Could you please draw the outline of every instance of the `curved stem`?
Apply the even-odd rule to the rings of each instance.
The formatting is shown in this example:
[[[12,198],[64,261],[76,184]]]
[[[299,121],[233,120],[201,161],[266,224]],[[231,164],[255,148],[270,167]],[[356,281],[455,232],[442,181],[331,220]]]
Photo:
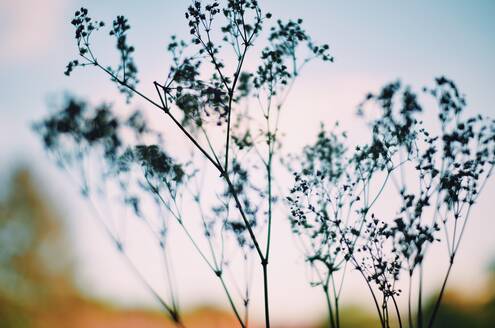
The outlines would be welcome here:
[[[166,303],[163,299],[144,277],[141,273],[136,267],[135,265],[124,251],[119,249],[119,252],[123,257],[128,265],[131,269],[146,287],[150,291],[154,297],[163,307],[167,312],[175,324],[180,327],[185,327],[182,321],[178,312],[172,307]]]
[[[391,297],[393,301],[394,306],[398,320],[399,326],[401,328],[403,327],[400,313],[395,297],[396,296],[391,296]]]
[[[428,328],[432,328],[438,312],[442,299],[444,295],[447,282],[453,265],[453,257],[451,257],[451,259],[445,278],[444,278],[440,292],[437,298],[434,306],[433,311],[428,324]]]
[[[363,277],[371,293],[375,306],[377,310],[382,327],[385,327],[385,322],[381,311],[380,306],[377,299],[375,294],[369,282],[364,274],[361,270],[357,270],[363,275]]]

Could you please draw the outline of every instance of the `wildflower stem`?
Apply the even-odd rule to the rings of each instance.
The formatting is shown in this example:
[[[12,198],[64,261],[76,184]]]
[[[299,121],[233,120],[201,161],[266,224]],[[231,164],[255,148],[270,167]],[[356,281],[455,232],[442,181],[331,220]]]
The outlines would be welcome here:
[[[328,280],[323,286],[323,288],[327,305],[327,307],[329,315],[329,326],[332,328],[336,328],[336,324],[335,322],[333,310],[329,293],[328,284]]]
[[[417,318],[417,327],[419,328],[423,328],[423,307],[422,302],[423,282],[423,267],[421,264],[419,269],[420,271],[419,281],[418,294],[418,299]]]
[[[233,300],[228,288],[227,287],[223,278],[223,276],[221,272],[220,271],[217,275],[220,281],[228,299],[230,305],[238,321],[242,328],[246,328],[246,324],[245,323],[242,319]]]
[[[335,285],[334,273],[332,273],[330,279],[331,277],[333,295],[335,307],[335,315],[336,327],[339,328],[340,326],[339,306],[339,293],[337,292],[336,283]]]
[[[391,297],[393,302],[397,317],[399,325],[400,328],[402,328],[403,327],[400,313],[395,297],[395,296],[392,295]]]
[[[446,274],[444,278],[440,292],[436,300],[435,304],[433,308],[433,311],[429,320],[428,327],[428,328],[432,328],[440,307],[441,302],[444,295],[445,290],[448,279],[454,262],[453,261],[453,257],[451,257],[451,260]]]
[[[409,272],[408,291],[408,316],[409,328],[414,328],[412,317],[412,277],[413,273],[411,269]]]
[[[269,328],[270,327],[269,308],[268,285],[268,270],[267,266],[268,264],[267,260],[262,262],[263,274],[264,295],[264,300],[265,320],[265,328]]]

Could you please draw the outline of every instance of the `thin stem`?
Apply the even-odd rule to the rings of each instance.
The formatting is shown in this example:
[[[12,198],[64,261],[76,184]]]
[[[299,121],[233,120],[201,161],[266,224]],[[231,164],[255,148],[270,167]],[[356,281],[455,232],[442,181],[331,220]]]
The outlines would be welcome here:
[[[230,140],[231,120],[232,104],[236,85],[239,77],[249,44],[250,43],[246,43],[243,53],[238,63],[238,66],[234,74],[234,78],[231,89],[229,91],[229,98],[228,111],[227,124],[226,145],[225,166],[225,171],[228,172],[228,168],[229,148]]]
[[[262,262],[263,274],[264,295],[264,300],[265,320],[265,328],[269,328],[270,326],[269,311],[268,288],[268,276],[267,267],[268,263],[266,260]]]
[[[266,260],[257,239],[244,211],[241,203],[233,184],[228,175],[223,175],[224,178],[229,188],[229,190],[233,197],[235,202],[238,209],[248,232],[260,259],[262,263],[267,261]]]
[[[108,226],[105,222],[100,212],[91,197],[88,195],[87,199],[90,209],[95,217],[106,233],[116,246],[119,253],[123,256],[127,263],[137,276],[151,293],[154,297],[162,306],[176,325],[185,328],[185,327],[181,321],[180,316],[177,310],[174,300],[172,300],[172,306],[168,304],[148,282],[138,269],[135,266],[123,249],[121,241],[114,235]],[[62,164],[62,166],[70,175],[70,172],[66,166]],[[73,182],[77,185],[77,180]]]
[[[269,257],[271,243],[271,239],[272,217],[272,197],[273,199],[272,192],[272,163],[273,153],[270,149],[269,153],[268,160],[266,168],[267,169],[268,187],[268,217],[267,238],[267,242],[266,247],[265,258],[268,259]]]
[[[331,328],[336,328],[335,320],[334,316],[331,302],[329,294],[328,285],[324,283],[323,288],[327,305],[328,312],[329,316],[329,323]]]
[[[342,293],[344,282],[345,276],[346,276],[348,261],[346,261],[342,270],[342,275],[341,277],[339,286],[336,298],[338,299]]]
[[[330,277],[332,284],[333,295],[335,306],[335,311],[336,327],[339,328],[340,326],[339,306],[339,295],[336,287],[333,272],[330,276]]]
[[[392,295],[391,297],[393,301],[394,306],[398,320],[399,326],[401,328],[403,327],[400,313],[395,297],[395,296]]]
[[[460,245],[463,234],[464,234],[467,223],[470,217],[470,214],[472,206],[470,205],[467,210],[461,230],[457,240],[457,242],[453,237],[452,242],[452,249],[453,247],[452,257],[454,257],[458,250]],[[456,222],[458,220],[457,218]]]
[[[423,328],[423,320],[424,322],[423,315],[422,295],[423,287],[423,267],[424,266],[420,265],[420,272],[419,283],[418,300],[417,319],[417,327],[419,328]]]
[[[220,161],[215,151],[211,141],[206,131],[203,126],[200,126],[200,128],[204,135],[207,142],[208,146],[214,157],[218,165],[221,166]]]
[[[360,268],[358,270],[362,275],[370,291],[376,308],[378,313],[382,328],[383,327],[385,327],[385,322],[381,311],[380,306],[377,299],[375,294],[368,280]]]
[[[412,273],[411,271],[409,275],[408,294],[408,316],[409,328],[414,328],[412,317],[412,294],[411,296],[412,290]]]
[[[171,118],[174,123],[185,135],[194,145],[214,166],[216,168],[221,171],[222,169],[221,167],[210,155],[196,140],[182,125],[170,112],[166,105],[158,88],[158,86],[163,87],[155,81],[154,84],[161,101],[162,105],[161,106],[135,89],[131,87],[126,84],[121,84],[128,88],[132,91],[139,95],[152,104],[156,107],[160,109]],[[107,71],[110,75],[112,73]]]
[[[389,315],[388,309],[387,302],[384,295],[382,303],[383,318],[384,317],[385,328],[390,328]]]
[[[134,271],[136,275],[141,281],[168,313],[176,325],[180,327],[185,327],[182,322],[178,312],[168,305],[155,290],[148,282],[127,255],[124,251],[119,250],[119,252],[123,257],[130,268]]]
[[[173,308],[175,312],[179,313],[179,307],[178,300],[176,294],[174,290],[174,284],[172,281],[172,271],[170,268],[170,264],[165,247],[163,249],[163,256],[164,264],[166,272],[166,279],[170,290],[170,294],[172,305]]]
[[[339,306],[339,302],[338,298],[335,298],[335,303],[336,325],[337,328],[340,328],[340,321]]]
[[[197,198],[197,204],[202,221],[205,232],[206,237],[212,258],[214,267],[215,267],[217,271],[221,265],[221,263],[218,263],[217,259],[211,238],[211,234],[207,223],[206,222],[204,213],[201,204],[201,200],[199,196]]]
[[[227,296],[228,300],[233,311],[236,317],[242,328],[246,328],[246,326],[240,315],[228,289],[223,278],[223,276],[221,272],[218,272],[217,275]]]
[[[441,302],[442,299],[444,295],[447,282],[453,265],[453,257],[451,257],[451,259],[447,272],[443,281],[441,289],[434,306],[433,311],[428,324],[428,328],[432,328],[438,312]]]

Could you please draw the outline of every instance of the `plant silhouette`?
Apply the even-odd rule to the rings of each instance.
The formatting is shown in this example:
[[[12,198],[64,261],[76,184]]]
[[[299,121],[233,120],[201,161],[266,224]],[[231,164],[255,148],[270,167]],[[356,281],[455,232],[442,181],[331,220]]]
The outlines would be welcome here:
[[[251,289],[249,274],[244,277],[243,289],[230,275],[233,260],[225,249],[232,246],[239,252],[246,272],[252,271],[253,258],[259,263],[263,292],[265,327],[270,327],[269,288],[269,271],[273,214],[276,206],[287,209],[294,234],[304,239],[306,260],[318,278],[312,285],[321,286],[325,294],[331,327],[340,327],[339,302],[346,273],[351,266],[359,272],[370,292],[382,326],[389,327],[395,316],[400,327],[406,325],[396,299],[405,293],[396,286],[404,274],[409,281],[407,326],[413,327],[433,326],[471,209],[493,170],[495,151],[495,123],[483,117],[461,118],[466,102],[453,81],[443,77],[436,79],[434,87],[423,90],[438,104],[438,128],[431,131],[419,119],[423,109],[415,92],[398,82],[387,85],[377,94],[369,94],[359,108],[359,114],[367,119],[371,131],[370,142],[349,147],[345,133],[322,129],[315,144],[306,146],[290,165],[296,181],[288,196],[274,189],[274,177],[282,145],[279,121],[288,95],[305,64],[314,60],[333,62],[328,45],[315,43],[303,28],[303,19],[276,21],[267,33],[266,45],[258,55],[254,44],[261,38],[263,29],[272,19],[272,14],[263,12],[257,0],[227,0],[210,2],[194,1],[186,10],[185,17],[191,38],[189,42],[172,36],[167,48],[171,61],[168,73],[153,82],[155,94],[149,95],[139,90],[138,67],[134,60],[135,49],[129,42],[131,27],[126,17],[118,16],[110,26],[108,34],[115,41],[119,62],[113,65],[100,62],[92,42],[94,35],[106,28],[105,23],[91,18],[86,7],[77,10],[72,21],[79,58],[69,62],[64,73],[70,75],[80,67],[94,67],[107,75],[128,103],[137,96],[163,114],[176,128],[175,132],[190,144],[190,156],[185,160],[166,146],[165,136],[146,120],[142,110],[129,113],[106,104],[93,107],[72,96],[67,98],[61,109],[34,125],[47,150],[59,166],[69,173],[120,253],[177,326],[183,326],[170,257],[169,231],[173,223],[179,227],[218,281],[241,327],[248,327]],[[128,254],[120,218],[115,218],[110,208],[115,206],[136,218],[148,228],[163,256],[169,293],[166,297],[159,294],[141,273]],[[431,314],[422,313],[423,262],[430,244],[444,242],[449,253],[448,270]],[[380,217],[375,210],[389,185],[400,195],[394,217]],[[417,317],[413,318],[412,279],[418,275]],[[257,68],[249,72],[245,64],[247,57],[259,59]],[[196,237],[189,226],[196,217],[203,235]],[[205,182],[213,171],[216,183]]]
[[[273,210],[277,199],[273,189],[273,166],[280,147],[278,124],[285,100],[302,68],[311,60],[333,61],[328,45],[316,45],[302,27],[302,19],[277,22],[269,31],[267,45],[259,55],[259,66],[252,72],[246,71],[244,63],[271,14],[264,14],[256,0],[231,0],[220,3],[216,1],[206,4],[196,0],[188,7],[185,16],[192,40],[188,43],[173,36],[167,48],[173,60],[165,80],[153,82],[157,100],[138,90],[138,70],[133,57],[135,50],[128,40],[130,26],[126,17],[118,16],[112,23],[109,35],[115,39],[119,63],[113,66],[99,62],[92,46],[92,35],[105,28],[105,23],[92,19],[86,7],[76,11],[71,23],[75,30],[75,38],[80,58],[69,62],[64,73],[69,76],[76,68],[89,66],[98,68],[108,75],[129,103],[133,96],[139,96],[167,116],[193,147],[192,160],[180,162],[167,153],[160,133],[150,128],[139,111],[123,118],[107,105],[91,108],[84,102],[69,98],[61,111],[38,123],[34,127],[59,165],[75,174],[83,196],[87,198],[115,245],[139,275],[138,270],[126,254],[124,242],[95,203],[105,191],[118,189],[120,202],[149,225],[163,251],[167,252],[167,234],[169,222],[162,213],[153,221],[149,218],[152,205],[176,221],[182,228],[203,260],[219,280],[233,311],[242,327],[247,327],[250,286],[247,282],[241,299],[244,310],[242,314],[226,281],[225,272],[229,262],[225,257],[225,239],[228,233],[233,236],[247,266],[252,252],[258,258],[262,271],[266,328],[270,326],[268,274]],[[195,203],[208,245],[204,250],[187,227],[181,204],[187,201]],[[202,185],[206,171],[202,159],[219,175],[223,191],[216,192],[217,198],[210,210],[206,211]],[[166,300],[145,282],[174,322],[182,326],[175,292]],[[257,113],[243,109],[251,97],[259,102]],[[98,166],[96,177],[91,177],[89,171],[92,166]],[[261,174],[265,178],[258,182],[252,177]],[[175,289],[170,279],[169,290]]]
[[[427,128],[420,119],[423,109],[415,92],[398,82],[388,84],[377,94],[369,94],[357,110],[360,116],[371,115],[368,124],[371,131],[370,142],[349,147],[345,134],[322,130],[318,135],[316,143],[305,148],[303,154],[297,157],[298,168],[294,170],[295,183],[288,200],[291,207],[291,221],[294,233],[305,240],[307,261],[317,274],[316,286],[320,284],[326,296],[331,327],[339,327],[339,304],[344,278],[349,264],[361,274],[370,292],[382,326],[389,328],[393,311],[401,328],[404,324],[396,300],[404,292],[397,286],[404,272],[408,281],[408,327],[433,326],[458,249],[472,208],[492,173],[495,162],[495,121],[479,116],[462,118],[466,102],[454,82],[444,77],[436,78],[434,88],[424,88],[423,92],[437,102],[438,130]],[[436,301],[428,319],[423,312],[423,263],[430,244],[444,242],[448,252],[448,268]],[[393,205],[380,202],[389,184],[399,196]],[[412,316],[413,276],[419,276],[417,290],[417,319]],[[379,205],[395,206],[393,217],[380,217],[374,213]],[[372,109],[380,111],[371,114]]]

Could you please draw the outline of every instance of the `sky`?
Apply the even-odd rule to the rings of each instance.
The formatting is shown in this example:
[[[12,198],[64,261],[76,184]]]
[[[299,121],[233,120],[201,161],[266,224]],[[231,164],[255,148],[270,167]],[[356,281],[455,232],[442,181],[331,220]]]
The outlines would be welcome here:
[[[453,79],[467,96],[468,112],[495,116],[495,65],[492,60],[495,56],[495,2],[489,0],[389,1],[260,0],[261,8],[279,18],[303,18],[305,28],[315,41],[329,44],[336,63],[330,65],[317,63],[308,66],[296,84],[281,124],[286,135],[286,147],[297,149],[312,140],[321,122],[331,124],[338,120],[348,130],[360,126],[354,115],[356,106],[367,92],[377,90],[384,84],[399,78],[417,90],[426,85],[431,85],[434,77],[445,75]],[[82,6],[89,8],[92,15],[108,22],[119,13],[127,16],[133,28],[129,37],[136,47],[136,60],[139,65],[143,90],[152,92],[152,83],[167,66],[165,46],[171,34],[187,37],[187,28],[183,13],[189,1],[142,1],[6,0],[0,2],[0,151],[0,179],[5,179],[7,172],[21,163],[32,167],[39,176],[40,182],[48,186],[48,193],[68,216],[76,246],[82,287],[87,293],[129,305],[150,304],[152,300],[115,252],[97,224],[92,219],[84,204],[62,173],[55,169],[29,127],[32,122],[49,112],[51,104],[65,92],[72,92],[93,102],[110,101],[122,106],[111,83],[98,70],[78,70],[69,78],[63,75],[65,65],[77,55],[70,21],[75,10]],[[275,320],[304,320],[308,314],[315,315],[324,313],[323,299],[319,292],[309,287],[302,259],[289,235],[288,223],[280,217],[274,240],[274,258],[272,270],[272,309]],[[468,228],[451,282],[460,286],[472,285],[473,278],[481,274],[495,255],[495,220],[488,215],[494,211],[491,201],[495,195],[495,185],[492,180],[472,215],[476,217]],[[219,304],[225,304],[220,290],[212,278],[207,283],[200,277],[209,275],[200,262],[178,263],[178,269],[184,269],[184,284],[179,283],[184,305],[195,305],[207,300]],[[153,279],[158,280],[158,269],[151,267],[145,257],[140,260],[145,272]],[[358,295],[359,287],[349,284],[350,295]],[[288,295],[297,295],[305,301],[287,300]],[[254,308],[255,313],[261,313],[260,301]],[[304,133],[290,133],[303,126]],[[144,104],[137,102],[131,105],[146,108]],[[185,249],[192,259],[194,252]],[[108,51],[102,43],[103,52]]]

